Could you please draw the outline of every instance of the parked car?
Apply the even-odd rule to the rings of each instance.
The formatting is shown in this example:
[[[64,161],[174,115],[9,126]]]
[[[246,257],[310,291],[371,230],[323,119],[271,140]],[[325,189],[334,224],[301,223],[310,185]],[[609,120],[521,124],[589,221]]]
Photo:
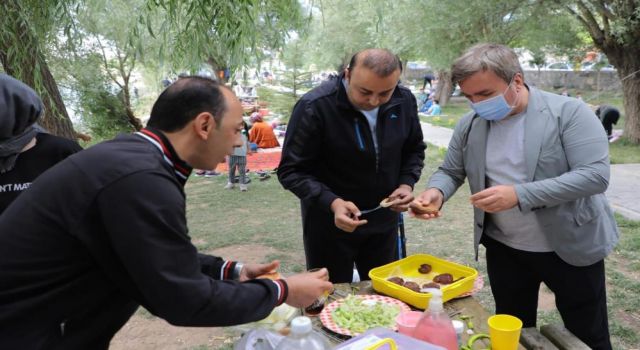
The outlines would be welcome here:
[[[551,63],[544,67],[543,70],[562,71],[572,71],[573,69],[572,65],[570,63],[564,62],[558,62],[554,63]]]
[[[581,66],[581,70],[584,71],[590,71],[594,70],[595,62],[583,62]],[[613,65],[609,64],[600,67],[601,72],[602,71],[616,71],[616,69]]]

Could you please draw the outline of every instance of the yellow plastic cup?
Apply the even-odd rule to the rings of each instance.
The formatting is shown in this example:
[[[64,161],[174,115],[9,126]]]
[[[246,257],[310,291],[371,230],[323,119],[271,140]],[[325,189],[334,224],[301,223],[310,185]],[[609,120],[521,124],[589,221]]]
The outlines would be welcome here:
[[[492,350],[516,350],[518,347],[519,339],[523,323],[520,319],[514,316],[503,314],[500,314],[489,317],[488,322],[491,345]]]

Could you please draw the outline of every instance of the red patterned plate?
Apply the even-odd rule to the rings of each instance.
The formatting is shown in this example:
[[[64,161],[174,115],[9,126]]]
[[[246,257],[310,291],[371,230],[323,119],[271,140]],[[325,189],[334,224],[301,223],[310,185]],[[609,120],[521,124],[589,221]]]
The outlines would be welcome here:
[[[472,290],[468,292],[459,295],[453,298],[454,299],[462,298],[470,296],[476,293],[482,289],[484,285],[484,280],[481,274],[478,274],[475,279],[474,282]]]
[[[325,306],[319,316],[323,326],[332,331],[339,334],[351,336],[356,336],[360,334],[340,327],[335,323],[332,316],[332,312],[338,308],[344,302],[344,298],[333,302]],[[356,295],[356,297],[366,300],[371,300],[392,305],[398,305],[400,308],[400,312],[405,311],[411,311],[411,309],[408,305],[401,301],[393,298],[379,295]],[[391,329],[397,332],[397,326],[394,325]]]

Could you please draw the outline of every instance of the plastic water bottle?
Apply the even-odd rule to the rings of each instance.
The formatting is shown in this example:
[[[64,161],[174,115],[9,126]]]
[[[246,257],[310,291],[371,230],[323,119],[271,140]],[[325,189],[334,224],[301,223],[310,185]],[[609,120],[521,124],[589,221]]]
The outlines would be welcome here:
[[[449,350],[458,350],[458,343],[456,333],[450,318],[444,310],[442,299],[442,291],[438,289],[429,289],[427,290],[431,295],[428,308],[425,310],[414,331],[413,337],[435,345],[441,346]]]
[[[321,335],[313,331],[311,321],[307,316],[300,316],[293,319],[291,323],[291,329],[290,334],[277,345],[276,350],[298,350],[302,349],[309,350],[329,350],[330,346],[326,339]]]

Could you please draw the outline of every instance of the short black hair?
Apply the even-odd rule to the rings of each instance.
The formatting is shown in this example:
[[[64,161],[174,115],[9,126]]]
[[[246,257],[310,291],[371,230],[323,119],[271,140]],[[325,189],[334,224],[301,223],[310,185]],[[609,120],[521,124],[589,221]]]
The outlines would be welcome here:
[[[352,71],[358,64],[374,71],[379,77],[386,77],[399,69],[402,73],[402,63],[398,56],[386,49],[365,49],[353,55],[348,68]]]
[[[177,131],[183,128],[200,113],[207,112],[211,113],[214,117],[219,127],[220,121],[227,108],[226,101],[221,89],[225,87],[214,80],[206,77],[194,76],[186,76],[180,78],[164,90],[153,105],[147,126],[155,128],[167,132],[172,132]]]

